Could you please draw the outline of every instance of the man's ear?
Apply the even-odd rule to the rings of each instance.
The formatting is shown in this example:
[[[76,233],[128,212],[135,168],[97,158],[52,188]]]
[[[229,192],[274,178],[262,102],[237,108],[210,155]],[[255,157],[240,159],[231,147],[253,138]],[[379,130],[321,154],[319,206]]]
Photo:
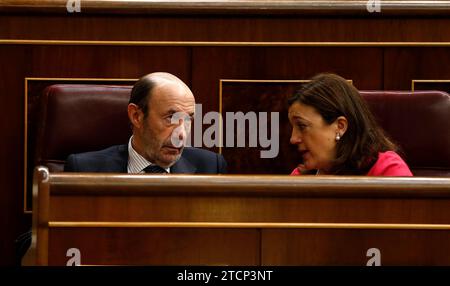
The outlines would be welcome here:
[[[136,104],[132,103],[130,103],[127,108],[128,116],[131,123],[134,127],[139,129],[140,128],[143,126],[144,115],[142,111]]]
[[[348,123],[347,119],[343,116],[339,116],[335,121],[337,126],[337,131],[340,135],[341,138],[345,133],[348,127]]]

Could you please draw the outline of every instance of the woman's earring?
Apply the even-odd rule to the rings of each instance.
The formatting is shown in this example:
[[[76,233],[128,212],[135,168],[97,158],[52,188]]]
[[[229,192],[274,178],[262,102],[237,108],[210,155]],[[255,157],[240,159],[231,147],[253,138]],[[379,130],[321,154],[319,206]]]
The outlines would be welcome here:
[[[335,140],[338,141],[341,139],[340,135],[341,134],[337,133],[336,134]]]

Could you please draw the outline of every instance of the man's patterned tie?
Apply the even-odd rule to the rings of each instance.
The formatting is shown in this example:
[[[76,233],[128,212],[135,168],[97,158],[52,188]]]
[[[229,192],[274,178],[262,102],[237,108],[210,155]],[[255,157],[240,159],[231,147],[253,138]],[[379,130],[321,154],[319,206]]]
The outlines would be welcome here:
[[[143,169],[145,173],[161,173],[165,174],[168,172],[165,169],[157,165],[150,165]]]

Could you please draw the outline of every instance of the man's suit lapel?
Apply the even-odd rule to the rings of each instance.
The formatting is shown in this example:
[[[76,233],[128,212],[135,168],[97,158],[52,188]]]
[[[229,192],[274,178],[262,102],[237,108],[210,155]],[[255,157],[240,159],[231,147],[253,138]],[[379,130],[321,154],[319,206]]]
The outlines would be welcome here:
[[[195,173],[197,169],[195,165],[194,165],[190,162],[182,155],[178,161],[170,168],[171,173],[182,173],[193,174]]]
[[[119,145],[116,151],[118,151],[117,152],[116,156],[112,156],[113,160],[111,160],[110,164],[109,168],[110,167],[112,172],[126,173],[129,171],[127,170],[128,164],[128,145]]]

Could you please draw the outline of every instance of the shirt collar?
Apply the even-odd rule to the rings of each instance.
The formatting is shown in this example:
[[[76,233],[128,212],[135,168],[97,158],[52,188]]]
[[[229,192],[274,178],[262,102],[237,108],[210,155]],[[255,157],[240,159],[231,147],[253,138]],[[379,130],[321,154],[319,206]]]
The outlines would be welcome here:
[[[132,144],[132,140],[133,136],[131,136],[129,140],[128,147],[128,159],[127,172],[130,173],[145,173],[143,170],[147,167],[151,165],[155,165],[153,163],[147,160],[142,156],[133,148]],[[170,172],[170,168],[165,168],[165,169],[169,174]]]

